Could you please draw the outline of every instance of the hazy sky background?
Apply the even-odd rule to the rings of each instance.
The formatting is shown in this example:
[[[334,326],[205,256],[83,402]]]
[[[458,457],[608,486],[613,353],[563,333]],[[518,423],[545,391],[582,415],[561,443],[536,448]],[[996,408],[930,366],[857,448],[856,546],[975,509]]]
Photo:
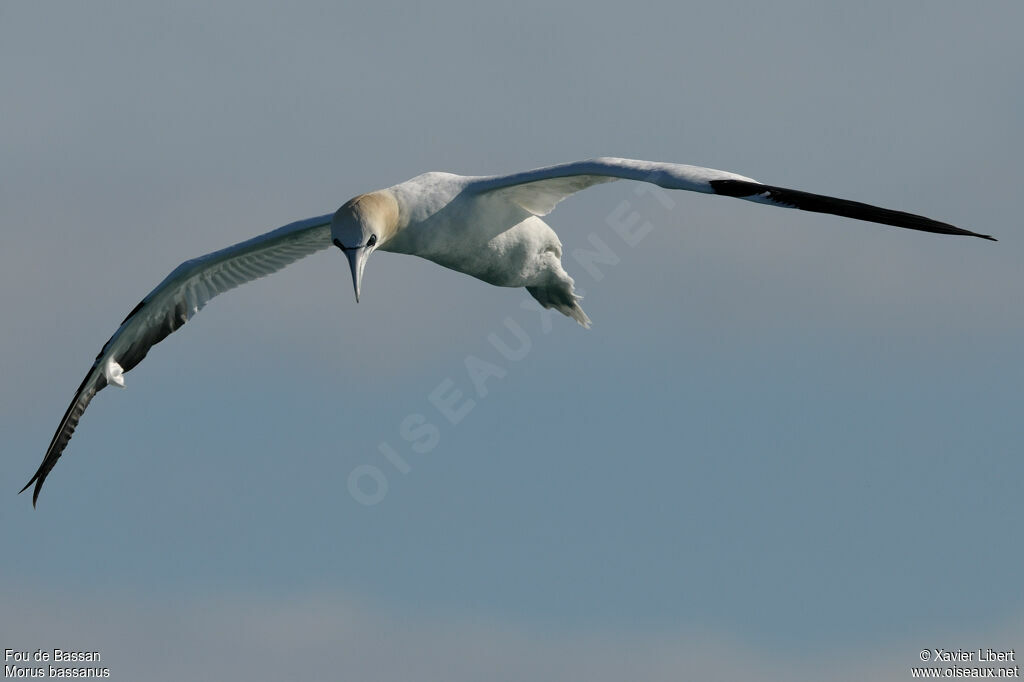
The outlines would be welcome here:
[[[114,679],[588,679],[907,679],[922,647],[1024,649],[1021,418],[1024,258],[1019,207],[1024,110],[1024,6],[1016,2],[866,3],[364,3],[0,3],[0,262],[2,419],[0,647],[100,649]],[[357,307],[344,258],[326,252],[216,300],[126,377],[127,389],[99,393],[34,509],[21,494],[89,363],[126,313],[179,262],[295,220],[332,211],[349,197],[434,169],[469,174],[504,173],[601,154],[721,167],[768,182],[919,213],[1000,238],[999,243],[932,235],[680,192],[663,197],[620,182],[596,187],[563,203],[552,216],[594,329],[539,314],[524,290],[498,289],[419,259],[382,253],[370,260]],[[378,469],[389,486],[377,505],[361,505],[348,491],[351,472]],[[420,455],[402,438],[401,423],[417,413],[438,429],[438,446]],[[441,385],[477,402],[460,424],[449,423],[428,398]],[[570,254],[602,239],[619,259],[595,275]],[[635,247],[627,246],[609,224],[633,212],[652,229]],[[506,318],[530,337],[521,361],[504,359],[487,336],[515,343]],[[466,372],[468,356],[500,368],[480,398]],[[404,474],[377,447],[386,442],[408,466]]]

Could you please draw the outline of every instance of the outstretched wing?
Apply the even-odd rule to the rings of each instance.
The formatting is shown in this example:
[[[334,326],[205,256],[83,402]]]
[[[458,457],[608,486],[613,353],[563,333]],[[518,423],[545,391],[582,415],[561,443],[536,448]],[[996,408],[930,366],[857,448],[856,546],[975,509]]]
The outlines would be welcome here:
[[[95,394],[109,383],[123,385],[122,375],[140,363],[151,348],[183,325],[213,298],[242,284],[273,273],[298,260],[330,245],[330,214],[294,223],[232,246],[183,263],[176,268],[133,309],[103,347],[75,395],[57,429],[40,466],[22,492],[34,484],[33,507],[37,501],[42,485],[67,445],[85,410]]]
[[[547,215],[561,201],[572,194],[595,184],[625,179],[647,182],[666,188],[723,195],[776,206],[837,215],[865,221],[936,233],[972,236],[993,240],[991,236],[976,233],[918,215],[878,207],[853,201],[763,184],[749,178],[729,172],[695,166],[606,157],[558,165],[502,176],[491,176],[474,179],[467,187],[467,191],[483,194],[495,193],[536,215]]]

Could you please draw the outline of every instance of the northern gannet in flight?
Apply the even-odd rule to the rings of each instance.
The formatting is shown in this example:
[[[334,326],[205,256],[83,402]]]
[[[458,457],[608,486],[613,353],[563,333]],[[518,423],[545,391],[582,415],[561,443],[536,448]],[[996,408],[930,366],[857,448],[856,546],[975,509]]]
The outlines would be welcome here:
[[[343,204],[335,213],[300,221],[179,265],[131,311],[99,353],[58,426],[41,465],[21,493],[34,483],[34,506],[44,481],[62,454],[92,397],[110,383],[124,388],[124,374],[142,362],[150,348],[178,329],[217,295],[278,270],[333,243],[347,256],[358,302],[365,263],[374,251],[381,250],[415,255],[498,286],[523,287],[545,308],[553,308],[589,328],[590,320],[580,307],[573,280],[561,267],[561,243],[554,231],[540,219],[569,195],[596,184],[622,179],[652,183],[661,187],[728,196],[765,204],[830,214],[928,232],[995,239],[917,215],[761,183],[733,173],[695,166],[614,158],[599,158],[500,176],[465,176],[432,171],[391,187],[357,196]]]

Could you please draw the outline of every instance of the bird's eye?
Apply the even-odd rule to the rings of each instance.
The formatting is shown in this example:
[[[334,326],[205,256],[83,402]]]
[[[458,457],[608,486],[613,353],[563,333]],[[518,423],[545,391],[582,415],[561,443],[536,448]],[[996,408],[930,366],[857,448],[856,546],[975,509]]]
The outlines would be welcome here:
[[[377,240],[377,236],[375,235],[371,235],[367,243],[367,246],[371,246],[371,247],[376,244]]]

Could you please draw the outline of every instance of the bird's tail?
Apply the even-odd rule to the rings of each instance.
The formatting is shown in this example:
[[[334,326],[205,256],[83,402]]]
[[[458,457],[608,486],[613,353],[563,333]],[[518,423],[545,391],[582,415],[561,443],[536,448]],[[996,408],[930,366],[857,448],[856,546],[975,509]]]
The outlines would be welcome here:
[[[591,321],[579,304],[582,297],[575,294],[570,288],[550,287],[526,287],[528,292],[545,308],[554,309],[575,320],[584,328],[589,329],[591,325]]]

